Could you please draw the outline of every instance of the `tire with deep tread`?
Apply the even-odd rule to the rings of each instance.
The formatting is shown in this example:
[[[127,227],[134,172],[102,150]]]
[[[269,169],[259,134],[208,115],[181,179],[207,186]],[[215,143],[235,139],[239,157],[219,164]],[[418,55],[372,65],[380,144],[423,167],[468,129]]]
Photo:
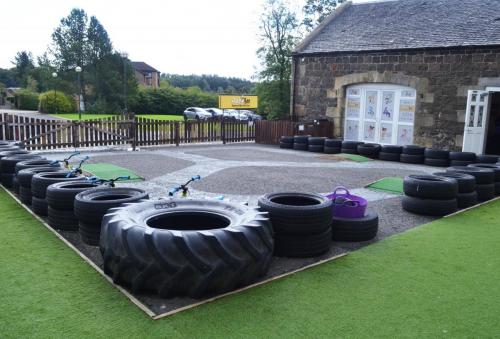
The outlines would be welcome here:
[[[328,251],[332,242],[332,229],[329,227],[321,233],[309,235],[299,235],[276,234],[274,238],[275,240],[275,246],[274,255],[280,257],[306,258],[318,256]]]
[[[118,284],[129,286],[133,292],[150,291],[159,294],[162,298],[185,295],[194,298],[198,298],[210,293],[223,293],[251,283],[267,272],[271,260],[274,247],[271,224],[266,214],[254,208],[229,203],[224,201],[179,199],[175,200],[151,201],[113,209],[103,218],[100,248],[103,258],[103,270]],[[169,229],[169,221],[164,221],[161,228],[150,227],[151,221],[182,214],[198,216],[191,226],[176,222],[174,230]],[[223,227],[211,227],[210,222],[203,221],[204,215],[226,220]]]
[[[388,161],[400,162],[400,153],[389,153],[381,152],[378,154],[378,158],[379,160]]]
[[[31,185],[32,193],[34,197],[42,198],[45,199],[46,195],[47,187],[52,184],[60,182],[64,182],[85,181],[85,177],[79,176],[67,177],[67,172],[44,172],[33,175]]]
[[[403,185],[403,190],[405,195],[424,199],[430,199],[447,200],[456,198],[458,193],[458,182],[454,179],[440,176],[430,175],[409,175],[404,178]]]
[[[458,184],[458,193],[466,193],[475,192],[476,181],[475,177],[469,174],[462,173],[456,172],[435,172],[437,173],[433,173],[433,175],[442,177],[451,178],[456,180]]]
[[[438,216],[444,216],[452,213],[456,211],[458,207],[457,199],[444,200],[428,199],[424,199],[408,196],[404,196],[402,200],[402,205],[403,209],[411,213],[423,215]]]
[[[357,242],[372,240],[377,234],[379,221],[378,216],[374,211],[368,210],[363,218],[343,218],[334,216],[332,220],[332,230],[333,232],[332,237],[334,241]]]
[[[52,184],[47,187],[46,194],[46,199],[49,206],[55,209],[59,210],[74,211],[74,200],[77,194],[87,190],[99,187],[100,185],[94,183],[82,181],[78,181],[74,182],[61,182]]]
[[[424,155],[418,155],[408,154],[402,153],[400,156],[400,161],[401,163],[418,164],[423,164],[424,162]]]
[[[47,216],[48,212],[48,205],[45,199],[41,198],[38,198],[33,196],[32,198],[31,207],[32,211],[36,214],[40,216]]]

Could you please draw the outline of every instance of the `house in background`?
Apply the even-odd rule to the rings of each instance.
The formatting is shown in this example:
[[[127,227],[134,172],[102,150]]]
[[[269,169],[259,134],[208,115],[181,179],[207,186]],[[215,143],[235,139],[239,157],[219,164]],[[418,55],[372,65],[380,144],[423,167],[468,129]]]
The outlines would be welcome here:
[[[157,70],[144,62],[131,62],[135,72],[135,75],[139,84],[145,86],[153,88],[160,88],[160,71]]]
[[[400,0],[396,1],[356,3],[347,2],[336,10],[298,46],[293,55],[292,116],[297,120],[327,118],[334,122],[335,135],[344,139],[385,144],[415,144],[438,148],[500,154],[500,0]]]

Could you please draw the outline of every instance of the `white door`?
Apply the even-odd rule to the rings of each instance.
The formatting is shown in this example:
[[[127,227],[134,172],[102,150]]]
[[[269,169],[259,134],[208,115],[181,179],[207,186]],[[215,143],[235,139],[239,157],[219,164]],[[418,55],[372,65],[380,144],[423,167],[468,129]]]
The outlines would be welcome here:
[[[486,134],[489,97],[489,92],[485,91],[480,91],[470,90],[468,92],[468,96],[465,121],[465,126],[463,144],[463,151],[472,152],[479,154],[483,154],[485,143],[484,143]]]

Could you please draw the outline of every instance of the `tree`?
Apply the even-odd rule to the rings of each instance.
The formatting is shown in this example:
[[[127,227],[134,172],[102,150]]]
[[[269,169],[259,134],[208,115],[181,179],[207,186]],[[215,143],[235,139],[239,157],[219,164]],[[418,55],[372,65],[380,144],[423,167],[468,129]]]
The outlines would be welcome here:
[[[335,10],[338,5],[345,1],[343,0],[307,0],[303,8],[304,17],[303,24],[306,28],[309,31],[318,25],[331,13]]]
[[[273,112],[267,112],[273,117],[282,117],[289,114],[290,86],[291,72],[291,54],[299,38],[299,34],[298,29],[299,25],[295,13],[291,12],[282,0],[267,0],[265,9],[260,20],[259,31],[261,46],[258,50],[257,54],[261,61],[262,69],[258,74],[259,78],[264,81],[266,86],[273,89],[273,96],[267,99],[276,104],[268,106],[273,108]],[[265,105],[265,102],[260,102]]]
[[[14,72],[16,77],[18,81],[23,88],[27,86],[28,77],[30,76],[31,71],[35,68],[32,53],[25,51],[21,51],[17,53],[12,62],[15,66]]]
[[[53,43],[52,54],[54,55],[56,63],[59,69],[64,71],[73,70],[78,66],[82,67],[86,65],[87,61],[86,56],[86,51],[89,49],[86,47],[87,39],[87,25],[88,19],[84,10],[80,9],[73,9],[68,17],[61,19],[60,25],[55,30],[52,35]]]

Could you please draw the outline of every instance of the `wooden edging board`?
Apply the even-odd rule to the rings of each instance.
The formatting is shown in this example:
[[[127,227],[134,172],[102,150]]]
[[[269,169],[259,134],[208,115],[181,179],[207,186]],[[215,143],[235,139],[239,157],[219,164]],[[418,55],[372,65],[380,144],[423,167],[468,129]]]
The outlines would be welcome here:
[[[240,293],[255,287],[266,284],[271,282],[291,275],[320,265],[337,259],[346,256],[348,252],[337,255],[311,264],[255,283],[230,292],[224,293],[208,299],[167,312],[157,315],[153,312],[144,304],[124,288],[114,283],[111,278],[104,273],[102,269],[93,262],[87,257],[77,248],[51,227],[41,218],[33,212],[29,207],[24,204],[10,191],[2,185],[0,185],[3,189],[7,193],[45,227],[70,248],[75,252],[88,264],[93,268],[108,282],[122,293],[134,304],[154,320],[156,320],[170,316],[180,312],[200,306],[217,300],[229,296]]]

